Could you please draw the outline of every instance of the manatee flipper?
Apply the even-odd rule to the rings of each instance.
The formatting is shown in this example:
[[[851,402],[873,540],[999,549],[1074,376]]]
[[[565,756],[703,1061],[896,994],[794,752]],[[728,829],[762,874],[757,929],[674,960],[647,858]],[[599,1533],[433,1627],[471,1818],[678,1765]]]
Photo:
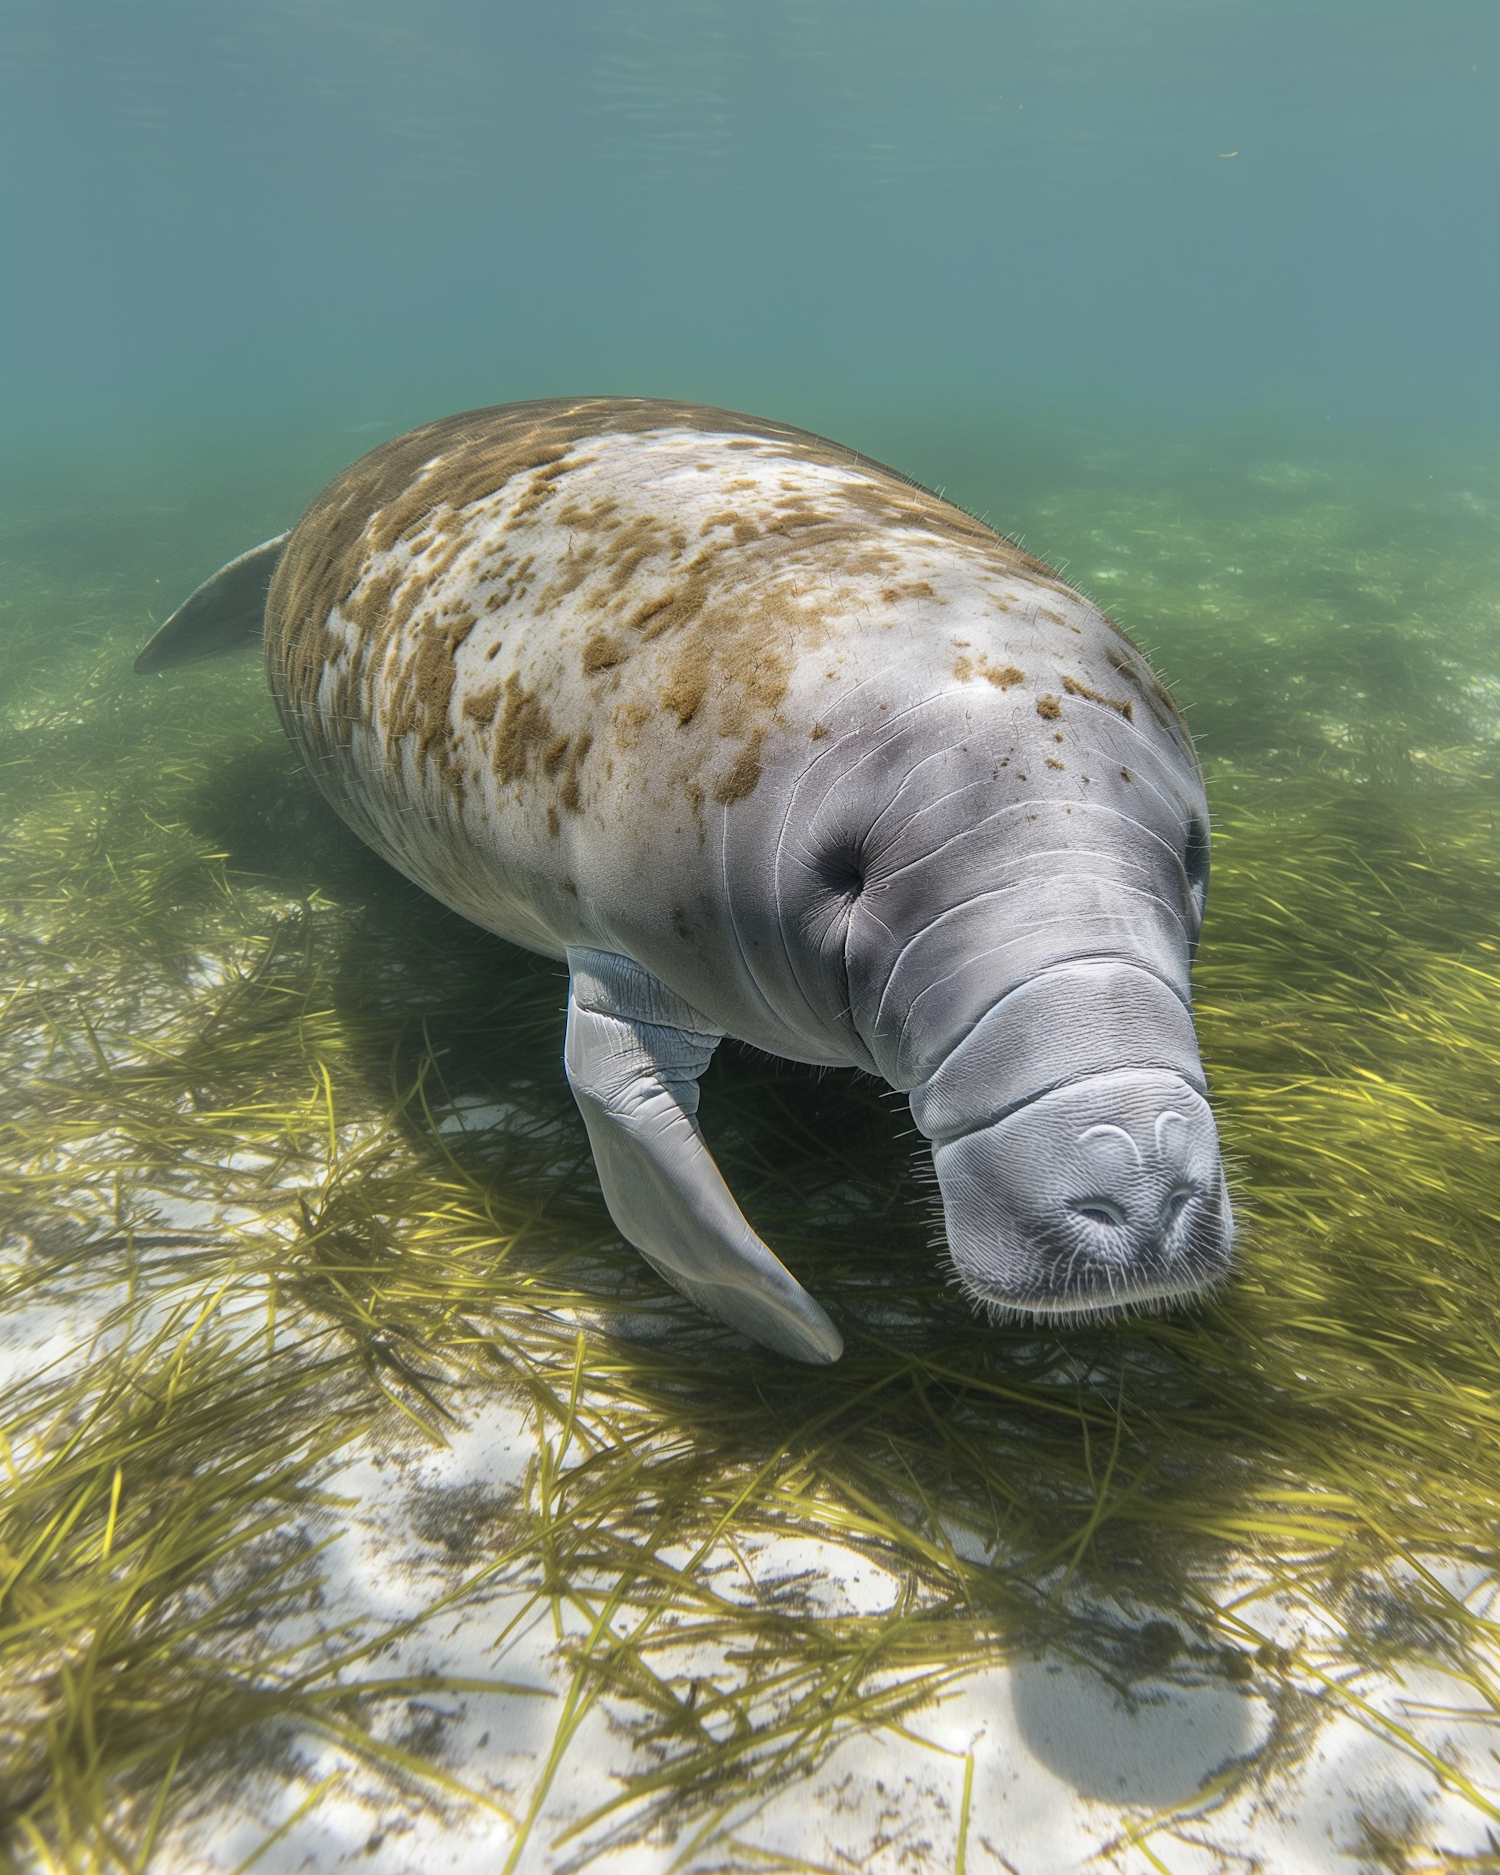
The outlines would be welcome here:
[[[266,601],[271,580],[284,553],[289,534],[285,532],[235,558],[195,590],[158,629],[134,661],[135,673],[143,674],[227,653],[262,642]]]
[[[708,1150],[696,1118],[700,1077],[722,1037],[673,992],[630,958],[569,947],[570,985],[565,1055],[567,1074],[588,1131],[606,1203],[619,1230],[663,1277],[705,1310],[762,1344],[807,1363],[830,1363],[842,1353],[842,1338],[828,1317],[747,1224]]]

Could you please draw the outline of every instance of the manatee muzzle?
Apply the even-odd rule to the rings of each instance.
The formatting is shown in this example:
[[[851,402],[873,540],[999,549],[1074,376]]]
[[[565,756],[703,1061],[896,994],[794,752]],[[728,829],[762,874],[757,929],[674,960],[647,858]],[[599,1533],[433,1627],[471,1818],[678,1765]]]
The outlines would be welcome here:
[[[1003,998],[910,1098],[917,1124],[932,1140],[953,1268],[973,1298],[992,1309],[1052,1316],[1098,1313],[1195,1293],[1227,1273],[1234,1228],[1214,1120],[1208,1105],[1191,1017],[1177,993],[1150,972],[1124,962],[1100,961],[1059,966]]]

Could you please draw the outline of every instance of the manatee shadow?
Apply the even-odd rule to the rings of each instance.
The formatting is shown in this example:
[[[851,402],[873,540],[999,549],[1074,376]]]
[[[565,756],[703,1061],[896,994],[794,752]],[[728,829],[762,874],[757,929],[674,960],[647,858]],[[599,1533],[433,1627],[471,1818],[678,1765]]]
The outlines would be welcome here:
[[[190,826],[224,853],[229,872],[273,887],[291,897],[306,898],[318,891],[337,901],[350,900],[375,907],[416,889],[354,834],[331,808],[286,744],[273,738],[228,754],[195,795],[187,816]]]
[[[1141,1677],[1125,1683],[1092,1666],[1057,1654],[1018,1662],[1009,1676],[1012,1708],[1019,1733],[1033,1756],[1085,1798],[1155,1811],[1192,1800],[1214,1774],[1261,1749],[1271,1728],[1264,1705],[1225,1677],[1203,1674]]]
[[[431,1140],[430,1116],[508,1103],[526,1108],[527,1123],[572,1122],[575,1112],[560,1065],[567,975],[557,962],[517,948],[457,915],[417,887],[360,840],[328,805],[289,750],[270,743],[231,755],[197,794],[190,824],[222,852],[229,875],[273,891],[295,922],[297,902],[309,909],[301,919],[319,990],[339,1019],[345,1058],[375,1107],[395,1108],[408,1133],[463,1160],[469,1137],[486,1129],[454,1126],[441,1145]]]

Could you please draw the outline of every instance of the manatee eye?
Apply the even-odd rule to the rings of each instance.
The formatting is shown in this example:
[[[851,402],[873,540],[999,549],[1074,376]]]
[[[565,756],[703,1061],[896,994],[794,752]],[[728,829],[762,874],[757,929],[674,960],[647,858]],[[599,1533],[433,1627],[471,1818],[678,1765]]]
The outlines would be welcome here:
[[[1205,821],[1195,815],[1189,820],[1186,836],[1183,863],[1189,888],[1200,922],[1205,909],[1209,870],[1210,840],[1208,827]]]
[[[853,900],[864,891],[866,872],[863,856],[856,848],[850,847],[824,852],[817,861],[817,873],[826,890],[842,899]]]
[[[1091,1198],[1086,1200],[1074,1202],[1071,1207],[1075,1213],[1096,1224],[1120,1228],[1126,1221],[1124,1213],[1113,1201],[1101,1198]]]

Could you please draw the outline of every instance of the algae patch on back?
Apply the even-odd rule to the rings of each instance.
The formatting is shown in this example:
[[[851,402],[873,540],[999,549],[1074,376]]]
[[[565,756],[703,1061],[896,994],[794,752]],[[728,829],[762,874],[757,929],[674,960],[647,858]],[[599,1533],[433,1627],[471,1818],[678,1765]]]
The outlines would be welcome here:
[[[588,400],[502,407],[429,426],[378,450],[331,483],[295,531],[268,605],[268,670],[288,732],[356,825],[369,826],[370,815],[338,770],[362,725],[379,732],[396,767],[405,750],[461,803],[480,762],[469,743],[494,720],[470,702],[490,695],[496,675],[468,667],[495,662],[574,750],[567,798],[547,802],[548,812],[585,806],[579,750],[607,744],[629,764],[652,711],[684,733],[651,746],[652,764],[639,783],[728,804],[752,793],[796,663],[880,607],[944,603],[921,570],[921,543],[962,550],[988,569],[1066,592],[1048,569],[954,506],[851,451],[800,431],[728,413],[644,400]],[[513,759],[510,742],[488,764],[505,785],[551,779],[553,771]],[[672,472],[687,467],[693,474],[673,489]],[[991,682],[1014,681],[996,665]]]

